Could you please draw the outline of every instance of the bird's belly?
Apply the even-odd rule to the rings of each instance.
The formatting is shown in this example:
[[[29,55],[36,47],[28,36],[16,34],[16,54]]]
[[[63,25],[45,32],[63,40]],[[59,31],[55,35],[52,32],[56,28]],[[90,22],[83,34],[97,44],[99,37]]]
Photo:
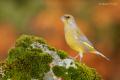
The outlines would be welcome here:
[[[79,42],[79,41],[75,39],[74,35],[70,32],[66,32],[65,37],[67,44],[74,50],[78,52],[84,51],[83,50],[82,44],[81,46]]]

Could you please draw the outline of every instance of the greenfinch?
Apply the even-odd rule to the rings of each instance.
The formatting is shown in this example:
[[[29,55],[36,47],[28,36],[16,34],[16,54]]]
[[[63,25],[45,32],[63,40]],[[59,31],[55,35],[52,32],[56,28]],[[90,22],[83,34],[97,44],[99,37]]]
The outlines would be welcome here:
[[[78,52],[78,55],[74,58],[77,58],[79,55],[81,61],[82,58],[84,53],[93,53],[101,56],[107,60],[110,60],[108,58],[94,48],[93,45],[82,32],[78,27],[75,21],[73,16],[71,15],[67,15],[69,14],[62,16],[61,19],[64,24],[64,27],[65,39],[68,45],[74,50]]]

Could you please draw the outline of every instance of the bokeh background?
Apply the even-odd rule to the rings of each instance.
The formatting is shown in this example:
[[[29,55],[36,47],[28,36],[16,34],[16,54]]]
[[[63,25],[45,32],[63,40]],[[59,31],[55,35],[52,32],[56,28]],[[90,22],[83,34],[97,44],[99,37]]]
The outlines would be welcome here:
[[[14,46],[15,41],[20,35],[25,34],[30,34],[38,36],[45,38],[48,43],[56,48],[64,50],[68,52],[70,56],[75,56],[76,52],[69,48],[69,47],[66,43],[64,37],[64,29],[63,24],[60,19],[61,16],[65,14],[70,14],[74,16],[79,27],[99,51],[100,51],[112,61],[109,62],[102,58],[98,56],[91,54],[86,54],[83,59],[84,63],[91,67],[97,68],[96,69],[102,76],[104,80],[120,80],[120,5],[120,1],[118,0],[0,0],[0,62],[4,61],[6,58],[8,54],[9,49]]]

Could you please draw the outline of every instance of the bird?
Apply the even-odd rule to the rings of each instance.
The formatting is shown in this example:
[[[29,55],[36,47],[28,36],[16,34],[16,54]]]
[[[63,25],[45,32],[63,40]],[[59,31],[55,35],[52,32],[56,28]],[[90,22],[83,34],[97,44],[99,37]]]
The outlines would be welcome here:
[[[71,49],[75,50],[78,54],[74,57],[75,59],[79,57],[80,57],[80,62],[82,59],[84,54],[87,53],[93,53],[97,55],[99,55],[109,61],[109,60],[110,59],[105,56],[100,52],[95,49],[93,45],[83,33],[79,28],[77,25],[73,16],[69,14],[66,14],[62,16],[61,19],[64,25],[64,31],[66,43],[70,46]]]

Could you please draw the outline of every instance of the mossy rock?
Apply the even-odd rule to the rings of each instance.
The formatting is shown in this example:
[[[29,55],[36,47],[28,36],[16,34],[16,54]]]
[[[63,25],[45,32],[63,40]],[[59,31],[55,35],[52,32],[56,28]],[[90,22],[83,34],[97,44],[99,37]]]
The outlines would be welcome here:
[[[63,79],[65,80],[101,80],[101,77],[97,74],[99,73],[96,73],[95,69],[87,67],[85,64],[80,63],[76,63],[76,64],[78,68],[69,67],[67,70],[65,67],[57,66],[53,67],[54,74],[59,77],[65,78]]]
[[[82,63],[80,63],[68,57],[67,53],[65,51],[59,50],[50,46],[46,43],[44,39],[35,36],[27,35],[22,35],[16,42],[15,47],[11,48],[9,52],[8,56],[6,60],[5,66],[3,67],[0,66],[0,68],[2,68],[4,75],[0,73],[1,77],[0,79],[5,80],[9,80],[7,79],[14,80],[33,80],[31,79],[39,80],[56,80],[57,78],[61,78],[65,80],[101,80],[101,78],[99,74],[97,73],[95,69],[89,67]],[[48,72],[52,73],[50,74],[52,75],[48,75],[47,79],[45,77]],[[56,79],[54,78],[55,76],[56,78]],[[51,78],[53,79],[50,79]]]

